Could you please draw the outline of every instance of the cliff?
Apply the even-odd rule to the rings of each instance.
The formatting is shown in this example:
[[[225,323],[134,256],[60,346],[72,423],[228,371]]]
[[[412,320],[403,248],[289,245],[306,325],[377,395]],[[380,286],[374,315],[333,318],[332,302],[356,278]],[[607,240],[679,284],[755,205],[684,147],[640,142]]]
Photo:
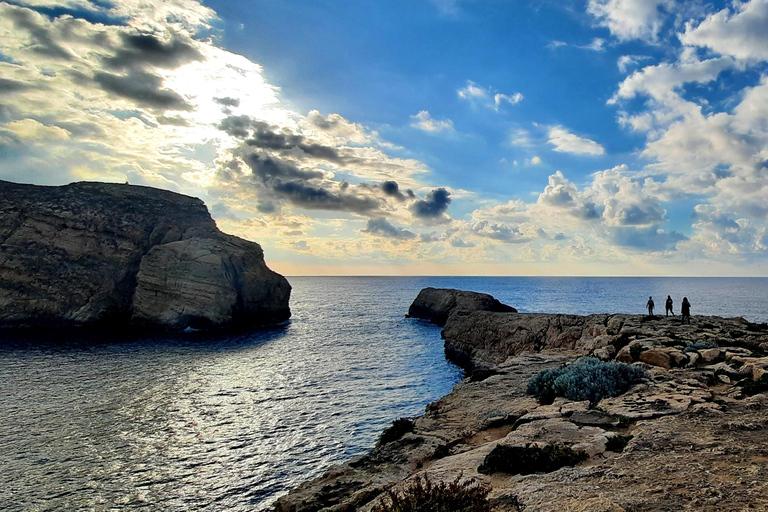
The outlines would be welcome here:
[[[133,325],[173,329],[206,328],[268,324],[286,320],[290,315],[288,304],[291,289],[286,279],[267,267],[258,244],[227,235],[219,231],[202,201],[172,192],[140,186],[85,182],[56,187],[26,185],[0,181],[0,327],[75,327],[101,325]]]
[[[371,510],[389,489],[400,489],[416,477],[428,476],[433,482],[472,478],[491,490],[488,497],[493,511],[661,511],[672,510],[725,511],[768,509],[766,450],[764,437],[768,429],[768,326],[739,318],[693,317],[691,324],[681,325],[680,318],[611,314],[590,316],[456,311],[450,315],[443,332],[447,352],[463,357],[469,368],[486,367],[457,384],[450,394],[427,406],[425,414],[412,420],[412,428],[351,462],[333,467],[321,477],[305,483],[277,501],[274,509],[280,512]],[[544,404],[528,394],[528,382],[541,371],[561,369],[586,354],[610,362],[617,360],[646,369],[647,377],[618,396],[600,399],[597,403],[559,398]],[[489,454],[500,446],[510,451],[526,449],[536,451],[553,446],[583,454],[580,460],[553,470],[532,470],[531,474],[514,474],[488,468]]]

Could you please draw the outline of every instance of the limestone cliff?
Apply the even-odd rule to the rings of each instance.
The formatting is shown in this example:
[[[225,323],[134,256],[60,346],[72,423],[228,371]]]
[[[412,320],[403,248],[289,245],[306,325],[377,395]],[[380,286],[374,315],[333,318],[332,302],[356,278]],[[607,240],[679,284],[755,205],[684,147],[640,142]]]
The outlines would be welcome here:
[[[175,329],[220,327],[274,323],[289,318],[290,286],[285,278],[267,268],[260,245],[221,233],[201,200],[167,191],[139,186],[85,182],[56,187],[26,185],[0,181],[0,327],[42,327],[134,324]]]

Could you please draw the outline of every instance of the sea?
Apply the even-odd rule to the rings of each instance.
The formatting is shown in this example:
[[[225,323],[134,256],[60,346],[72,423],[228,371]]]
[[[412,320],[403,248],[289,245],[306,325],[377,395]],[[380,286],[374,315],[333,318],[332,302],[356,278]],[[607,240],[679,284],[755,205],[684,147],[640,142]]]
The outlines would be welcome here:
[[[592,313],[644,313],[648,297],[652,295],[662,315],[665,297],[671,294],[677,311],[684,295],[688,297],[695,315],[742,316],[753,322],[768,322],[768,278],[414,277],[292,277],[291,320],[282,326],[236,335],[189,333],[183,335],[134,338],[122,332],[92,336],[52,333],[32,338],[6,335],[0,340],[0,510],[13,511],[119,510],[124,511],[263,511],[288,490],[374,447],[379,433],[395,419],[422,414],[426,405],[448,393],[462,377],[462,371],[445,359],[439,327],[405,316],[411,302],[424,286],[447,287],[486,292],[523,312]]]

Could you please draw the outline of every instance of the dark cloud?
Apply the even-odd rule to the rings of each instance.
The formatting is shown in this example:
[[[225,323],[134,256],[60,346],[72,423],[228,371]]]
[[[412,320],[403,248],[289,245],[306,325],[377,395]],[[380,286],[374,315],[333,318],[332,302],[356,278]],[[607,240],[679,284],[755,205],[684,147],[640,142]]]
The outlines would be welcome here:
[[[304,170],[291,163],[272,156],[251,152],[241,156],[243,160],[253,172],[249,175],[244,175],[237,162],[233,161],[218,170],[222,180],[234,181],[247,179],[259,191],[260,211],[267,213],[275,212],[278,208],[273,199],[286,201],[304,208],[351,212],[362,214],[368,214],[380,209],[380,203],[375,197],[361,196],[344,192],[351,188],[340,186],[341,192],[331,191],[322,184],[313,181],[324,177],[324,173],[313,170]]]
[[[245,156],[244,160],[249,167],[253,170],[255,176],[259,177],[265,184],[276,179],[289,179],[309,180],[323,177],[323,172],[308,170],[303,170],[288,162],[256,153],[251,153]]]
[[[412,232],[405,229],[396,227],[384,218],[379,218],[377,219],[369,219],[366,229],[360,230],[363,232],[371,235],[389,238],[400,239],[404,240],[416,238],[416,235]]]
[[[15,80],[3,78],[0,78],[0,94],[9,94],[24,90],[30,88],[30,86],[23,82]]]
[[[358,213],[366,213],[378,209],[379,203],[375,199],[367,197],[359,197],[347,194],[337,195],[321,187],[308,185],[299,181],[291,181],[287,182],[277,181],[272,184],[273,191],[278,195],[296,205],[304,208],[343,211]]]
[[[223,119],[218,126],[218,128],[233,137],[243,139],[248,138],[253,121],[251,117],[244,115],[240,115],[238,116],[229,116]]]
[[[100,71],[95,73],[94,78],[101,88],[110,93],[136,101],[139,105],[156,109],[169,110],[192,110],[192,106],[185,101],[178,93],[169,89],[162,89],[162,79],[158,76],[150,73],[138,71],[130,71],[125,75],[118,75]]]
[[[282,132],[277,132],[267,124],[262,122],[252,122],[251,126],[254,130],[252,136],[245,142],[250,146],[265,149],[284,151],[289,151],[294,148],[298,148],[308,155],[318,158],[330,161],[337,162],[341,160],[338,152],[335,148],[314,143],[307,143],[304,136]]]
[[[223,106],[230,107],[238,107],[240,104],[240,100],[235,98],[225,97],[221,98],[214,98],[214,101],[219,104]]]
[[[382,183],[381,187],[384,193],[388,196],[394,197],[400,201],[405,200],[405,195],[400,191],[398,183],[395,181],[386,181]]]
[[[245,115],[229,116],[222,120],[218,128],[233,137],[245,139],[246,144],[254,148],[265,149],[284,153],[299,149],[305,154],[313,157],[333,162],[339,163],[343,160],[336,148],[315,143],[308,142],[304,136],[282,131],[277,131],[274,127]]]
[[[114,70],[135,69],[141,69],[148,65],[162,68],[173,69],[190,62],[202,60],[203,56],[195,46],[192,41],[175,34],[166,42],[151,34],[121,34],[123,46],[111,57],[104,59],[104,64],[109,68]]]
[[[66,60],[72,60],[74,57],[72,53],[61,45],[54,37],[51,31],[39,23],[40,19],[39,15],[30,9],[22,8],[14,8],[6,10],[8,18],[12,20],[17,30],[27,31],[30,35],[33,42],[30,49],[42,55],[57,59]]]
[[[423,219],[438,219],[446,212],[451,202],[450,192],[443,188],[439,188],[432,191],[427,195],[426,200],[419,200],[410,206],[410,211],[415,217]]]

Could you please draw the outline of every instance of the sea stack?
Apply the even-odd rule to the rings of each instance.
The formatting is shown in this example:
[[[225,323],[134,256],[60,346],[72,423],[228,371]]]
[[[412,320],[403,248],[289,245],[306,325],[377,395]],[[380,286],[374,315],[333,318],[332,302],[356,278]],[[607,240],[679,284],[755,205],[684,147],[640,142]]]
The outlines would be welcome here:
[[[459,311],[518,312],[514,307],[503,304],[489,294],[453,289],[435,288],[429,287],[421,290],[417,297],[411,305],[407,317],[426,319],[438,325],[443,326],[452,312]]]
[[[277,323],[290,318],[289,301],[291,288],[287,279],[267,268],[260,245],[220,232],[201,200],[168,191],[139,186],[84,182],[55,187],[34,186],[0,181],[0,327],[66,327],[131,325],[175,330],[237,327]]]

